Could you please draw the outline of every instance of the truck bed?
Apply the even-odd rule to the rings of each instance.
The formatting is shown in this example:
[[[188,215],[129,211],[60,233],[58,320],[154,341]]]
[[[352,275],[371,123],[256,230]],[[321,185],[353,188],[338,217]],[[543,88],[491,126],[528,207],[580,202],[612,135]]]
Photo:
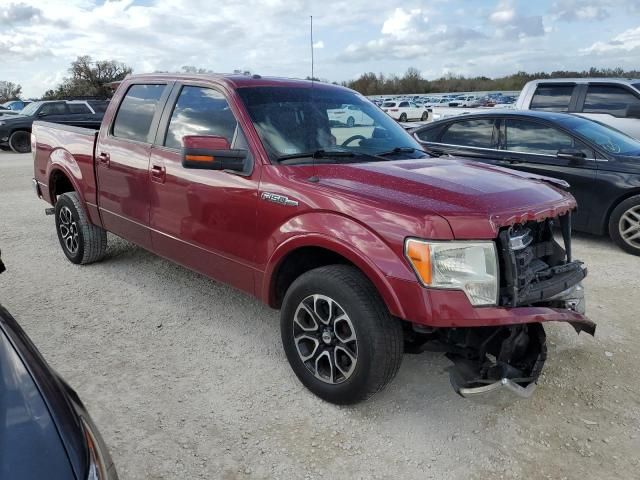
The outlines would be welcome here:
[[[37,139],[37,143],[32,148],[34,159],[34,174],[43,199],[53,205],[55,202],[49,184],[56,170],[62,170],[75,183],[74,188],[87,204],[90,217],[98,223],[97,212],[96,181],[94,163],[94,152],[100,122],[90,121],[77,121],[72,125],[37,121],[33,123],[32,134],[32,139]]]

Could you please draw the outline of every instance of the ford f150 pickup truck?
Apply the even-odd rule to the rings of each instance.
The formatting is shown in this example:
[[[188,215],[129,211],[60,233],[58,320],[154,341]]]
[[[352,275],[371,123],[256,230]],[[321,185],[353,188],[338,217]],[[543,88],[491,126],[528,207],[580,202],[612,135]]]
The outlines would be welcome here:
[[[570,216],[576,205],[564,182],[466,161],[432,157],[392,119],[359,94],[341,87],[316,82],[232,75],[131,75],[120,84],[98,131],[37,121],[33,131],[36,194],[50,204],[63,253],[74,263],[87,264],[104,258],[109,231],[175,262],[244,291],[281,311],[281,339],[290,365],[303,384],[319,397],[334,403],[355,403],[379,391],[396,375],[404,352],[441,351],[453,362],[449,377],[455,390],[464,397],[504,387],[525,397],[532,393],[546,357],[544,321],[568,322],[578,331],[595,332],[595,324],[584,316],[583,263],[571,257]],[[352,105],[372,119],[371,125],[332,125],[327,112]]]

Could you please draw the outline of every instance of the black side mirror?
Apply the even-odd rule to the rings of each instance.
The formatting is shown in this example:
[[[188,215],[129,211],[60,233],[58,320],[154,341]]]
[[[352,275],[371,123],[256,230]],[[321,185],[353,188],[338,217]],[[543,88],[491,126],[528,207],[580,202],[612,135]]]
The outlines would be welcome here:
[[[245,161],[248,155],[248,151],[243,149],[230,149],[228,141],[224,137],[214,136],[185,136],[183,139],[183,148],[182,167],[192,169],[219,170],[227,170],[243,172],[245,167]]]
[[[582,150],[574,148],[563,148],[558,151],[556,157],[578,163],[582,163],[586,158],[586,154]]]
[[[640,104],[636,103],[628,106],[626,110],[625,117],[628,118],[640,119]]]

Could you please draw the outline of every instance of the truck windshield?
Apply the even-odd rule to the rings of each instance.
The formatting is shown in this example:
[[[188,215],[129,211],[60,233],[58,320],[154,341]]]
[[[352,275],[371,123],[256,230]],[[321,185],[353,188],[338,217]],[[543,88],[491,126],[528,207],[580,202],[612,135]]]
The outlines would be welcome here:
[[[23,109],[20,111],[20,115],[33,116],[38,109],[42,103],[43,102],[33,102],[28,105]]]
[[[346,151],[365,161],[372,155],[391,152],[396,153],[385,158],[391,160],[401,158],[414,158],[423,156],[420,145],[393,120],[373,104],[358,94],[337,88],[327,88],[319,85],[312,87],[251,87],[239,88],[238,92],[265,147],[273,161],[294,156],[304,158],[307,152],[310,158],[314,152]],[[324,161],[343,161],[348,157],[323,155]]]

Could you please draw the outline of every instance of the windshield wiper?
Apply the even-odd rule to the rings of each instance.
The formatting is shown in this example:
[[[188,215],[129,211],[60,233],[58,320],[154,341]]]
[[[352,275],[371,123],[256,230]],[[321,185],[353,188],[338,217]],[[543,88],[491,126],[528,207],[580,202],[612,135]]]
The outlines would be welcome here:
[[[438,153],[426,148],[421,149],[417,149],[412,147],[396,147],[389,151],[378,153],[375,155],[382,157],[394,155],[402,153],[409,153],[420,152],[425,153],[431,156],[436,157],[440,156]]]
[[[348,151],[332,150],[324,150],[320,149],[312,152],[304,152],[292,154],[283,155],[276,157],[279,162],[292,159],[307,158],[321,159],[322,158],[350,158],[356,155],[352,152]]]
[[[372,161],[386,161],[386,159],[377,155],[364,152],[355,151],[333,150],[324,150],[320,149],[313,152],[307,152],[278,156],[276,161],[281,162],[293,159],[308,158],[320,159],[329,158],[366,158]]]

